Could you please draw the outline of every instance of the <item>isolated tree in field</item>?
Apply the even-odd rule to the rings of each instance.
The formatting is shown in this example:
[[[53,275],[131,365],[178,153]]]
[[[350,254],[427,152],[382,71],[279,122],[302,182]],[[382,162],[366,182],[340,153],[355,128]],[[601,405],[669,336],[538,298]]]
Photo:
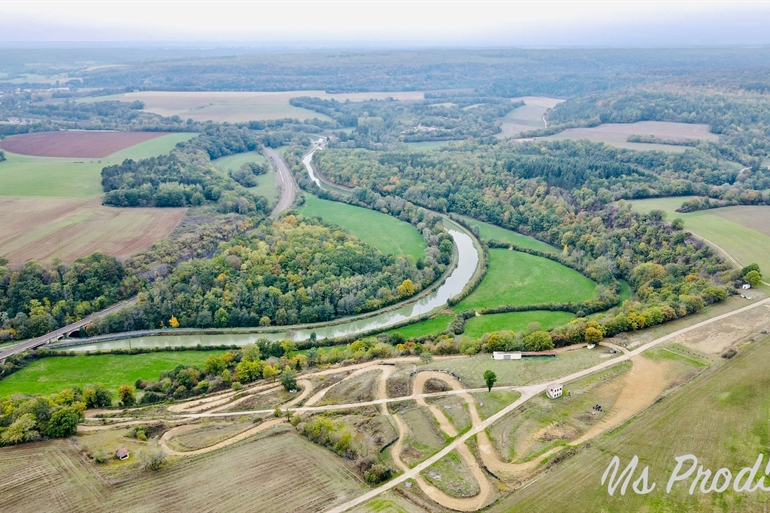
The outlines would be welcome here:
[[[744,277],[744,281],[754,287],[758,286],[762,280],[762,276],[758,270],[752,270],[747,273]]]
[[[133,406],[136,402],[134,393],[135,391],[133,387],[129,385],[123,385],[118,388],[118,393],[121,405],[124,407],[128,407]]]
[[[488,370],[484,372],[483,377],[486,384],[488,388],[488,391],[491,392],[491,389],[496,382],[497,381],[497,377],[495,373],[490,370]]]
[[[590,344],[595,344],[599,343],[603,339],[603,335],[601,331],[594,327],[588,327],[585,331],[585,341]]]
[[[286,370],[281,373],[280,380],[282,385],[286,391],[297,390],[297,386],[296,373],[291,370]]]

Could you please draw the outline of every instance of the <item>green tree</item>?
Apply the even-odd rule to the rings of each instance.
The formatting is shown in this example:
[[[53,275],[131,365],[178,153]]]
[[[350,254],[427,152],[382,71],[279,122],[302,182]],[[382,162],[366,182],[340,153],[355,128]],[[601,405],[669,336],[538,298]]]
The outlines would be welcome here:
[[[525,346],[528,351],[545,351],[553,349],[554,345],[552,340],[548,333],[544,331],[537,331],[525,337],[524,340]]]
[[[95,385],[86,387],[83,392],[83,397],[87,408],[106,408],[111,406],[112,402],[112,394],[102,383],[98,383]]]
[[[595,344],[599,343],[603,339],[603,335],[601,331],[594,327],[587,327],[585,331],[585,341],[590,344]]]
[[[3,445],[11,445],[33,440],[40,435],[35,431],[36,425],[34,414],[28,413],[22,415],[0,434],[0,442]]]
[[[273,379],[274,381],[275,376],[278,375],[278,370],[274,367],[270,365],[266,365],[263,370],[262,375],[264,379]]]
[[[298,387],[296,377],[296,372],[290,370],[286,370],[280,374],[280,381],[282,385],[286,391],[297,390]]]
[[[749,284],[753,287],[757,287],[762,281],[762,276],[759,271],[755,270],[750,270],[744,277],[744,281]]]
[[[118,395],[120,400],[120,404],[124,407],[129,407],[133,406],[136,402],[135,395],[135,391],[133,387],[129,385],[121,385],[118,389]]]
[[[62,438],[74,435],[77,430],[77,424],[80,419],[80,415],[77,409],[71,405],[60,409],[52,415],[47,427],[46,435],[52,438]]]
[[[490,370],[486,370],[483,375],[484,380],[488,388],[488,391],[491,392],[491,389],[496,382],[497,381],[497,377],[495,373],[494,372]]]

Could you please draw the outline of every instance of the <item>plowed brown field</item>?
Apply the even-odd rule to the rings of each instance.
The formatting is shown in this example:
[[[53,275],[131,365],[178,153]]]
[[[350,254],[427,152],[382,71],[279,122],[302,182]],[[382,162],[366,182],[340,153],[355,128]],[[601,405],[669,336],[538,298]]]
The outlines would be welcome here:
[[[0,256],[8,259],[12,265],[30,260],[45,261],[58,256],[65,264],[98,251],[121,258],[140,252],[148,248],[152,243],[165,237],[175,228],[185,214],[186,209],[116,208],[102,206],[99,198],[85,199],[72,199],[0,197]]]
[[[12,137],[0,142],[0,149],[13,153],[32,156],[74,158],[102,158],[140,143],[169,134],[162,132],[111,132],[89,131],[52,131],[26,134]]]

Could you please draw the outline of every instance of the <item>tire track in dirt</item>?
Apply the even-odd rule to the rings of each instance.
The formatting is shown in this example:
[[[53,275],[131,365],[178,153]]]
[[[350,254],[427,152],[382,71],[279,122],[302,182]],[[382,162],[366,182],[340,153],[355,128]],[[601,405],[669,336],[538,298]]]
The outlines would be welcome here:
[[[189,451],[177,451],[168,447],[167,442],[174,437],[200,426],[193,424],[188,424],[174,428],[164,433],[159,442],[162,449],[169,455],[182,456],[192,456],[207,453],[236,443],[279,424],[284,423],[286,419],[280,418],[267,421],[216,444],[200,449]]]

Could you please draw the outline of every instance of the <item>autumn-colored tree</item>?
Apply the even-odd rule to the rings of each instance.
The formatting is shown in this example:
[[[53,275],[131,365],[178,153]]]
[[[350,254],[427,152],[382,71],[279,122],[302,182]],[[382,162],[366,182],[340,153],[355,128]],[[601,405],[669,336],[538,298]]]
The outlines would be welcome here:
[[[278,370],[274,367],[271,365],[266,365],[262,371],[262,375],[264,379],[269,379],[273,380],[276,378],[274,377],[278,375]]]
[[[594,327],[588,327],[585,331],[585,341],[590,344],[595,344],[600,342],[603,338],[602,331]]]
[[[121,385],[118,389],[118,393],[120,400],[121,405],[124,407],[128,407],[133,406],[136,402],[134,393],[135,391],[133,387],[129,385]]]
[[[411,279],[406,278],[402,283],[402,284],[397,287],[397,292],[400,298],[404,298],[412,296],[415,292],[415,287]]]
[[[181,325],[180,324],[178,320],[175,316],[172,316],[169,320],[169,326],[172,328],[177,328]]]

